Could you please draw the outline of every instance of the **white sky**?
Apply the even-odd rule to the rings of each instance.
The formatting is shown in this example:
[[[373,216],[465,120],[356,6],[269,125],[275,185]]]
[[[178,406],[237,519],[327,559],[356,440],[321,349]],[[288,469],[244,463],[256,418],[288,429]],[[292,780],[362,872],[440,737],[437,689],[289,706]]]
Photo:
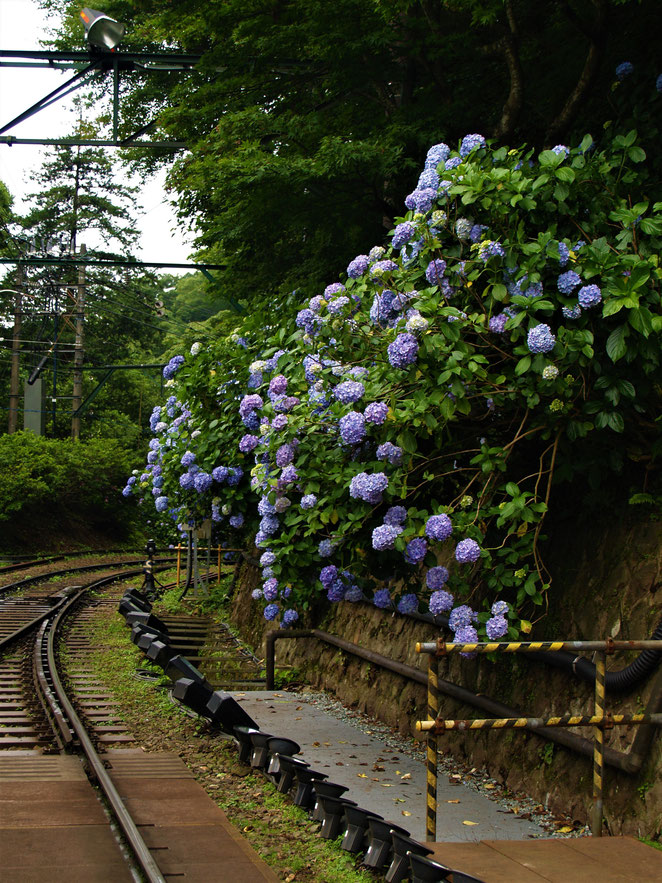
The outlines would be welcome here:
[[[192,250],[191,239],[186,230],[177,225],[173,212],[166,200],[162,175],[146,183],[134,181],[142,186],[137,196],[137,204],[142,213],[137,222],[141,232],[140,247],[136,256],[145,261],[189,262]],[[73,70],[63,72],[41,68],[0,68],[0,128],[72,76]],[[0,50],[21,50],[40,49],[39,40],[45,38],[45,15],[34,0],[0,0]],[[22,209],[24,196],[36,188],[30,182],[30,172],[41,165],[44,148],[34,145],[8,145],[0,143],[0,178],[13,196],[16,211]],[[3,134],[26,138],[43,138],[69,135],[75,119],[72,100],[75,93],[32,116]],[[168,270],[164,272],[184,273],[188,271]]]

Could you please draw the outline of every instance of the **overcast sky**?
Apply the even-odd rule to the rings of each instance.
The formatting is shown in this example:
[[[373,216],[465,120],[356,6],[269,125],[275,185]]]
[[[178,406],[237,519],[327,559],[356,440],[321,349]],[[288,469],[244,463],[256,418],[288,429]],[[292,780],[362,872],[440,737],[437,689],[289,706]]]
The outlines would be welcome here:
[[[141,233],[139,258],[147,262],[165,261],[177,263],[189,261],[192,248],[184,230],[178,225],[167,202],[161,179],[142,184],[137,196],[139,209],[144,213],[137,219]],[[63,72],[40,69],[0,67],[0,128],[73,75],[71,70]],[[39,40],[45,37],[46,16],[34,0],[0,0],[0,50],[40,49]],[[0,145],[0,177],[14,197],[16,210],[21,211],[24,196],[35,188],[30,179],[31,172],[42,164],[43,148],[31,145]],[[5,133],[24,138],[43,138],[69,134],[76,120],[71,96],[36,114]]]

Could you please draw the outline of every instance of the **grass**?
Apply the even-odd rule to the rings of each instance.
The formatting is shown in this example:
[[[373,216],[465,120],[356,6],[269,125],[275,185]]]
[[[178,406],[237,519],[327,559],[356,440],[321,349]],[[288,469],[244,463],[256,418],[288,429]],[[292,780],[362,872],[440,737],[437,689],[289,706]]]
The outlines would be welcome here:
[[[233,743],[210,730],[206,723],[183,714],[170,700],[163,685],[166,680],[161,670],[150,664],[130,641],[125,622],[112,610],[102,610],[92,626],[93,641],[100,649],[91,655],[91,668],[113,692],[120,705],[121,715],[140,743],[149,750],[173,751],[181,756],[210,795],[263,859],[286,883],[317,883],[322,880],[337,883],[366,883],[375,879],[370,873],[357,867],[357,858],[340,848],[339,841],[327,841],[317,836],[318,824],[310,822],[307,815],[261,777],[252,774],[249,767],[239,763]],[[137,668],[153,670],[162,685],[139,680],[134,676]]]

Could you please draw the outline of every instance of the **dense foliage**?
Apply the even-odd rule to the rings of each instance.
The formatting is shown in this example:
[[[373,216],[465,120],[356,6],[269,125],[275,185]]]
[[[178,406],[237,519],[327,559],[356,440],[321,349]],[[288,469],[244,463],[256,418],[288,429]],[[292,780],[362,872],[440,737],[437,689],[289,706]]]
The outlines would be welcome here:
[[[352,260],[342,278],[308,301],[294,291],[289,311],[246,318],[232,336],[173,357],[164,371],[172,395],[152,416],[153,439],[145,471],[132,476],[124,494],[153,495],[157,511],[179,523],[198,523],[206,518],[256,540],[265,583],[255,594],[267,617],[288,625],[321,596],[333,601],[372,597],[376,605],[413,612],[423,600],[433,613],[448,611],[457,638],[470,641],[478,628],[492,638],[530,628],[526,620],[542,605],[550,583],[540,552],[541,529],[555,487],[593,473],[602,481],[635,462],[641,488],[659,451],[660,332],[661,328],[659,252],[662,239],[662,203],[634,129],[620,135],[609,131],[600,145],[589,135],[572,148],[560,144],[547,151],[490,146],[481,135],[466,135],[454,151],[442,142],[429,149],[424,169],[386,248],[378,246]]]
[[[18,432],[12,435],[0,435],[0,459],[3,465],[3,479],[0,485],[0,521],[2,525],[2,545],[8,548],[22,544],[37,546],[43,534],[71,531],[71,542],[86,542],[88,531],[98,531],[108,538],[125,539],[136,527],[136,519],[123,503],[119,493],[130,462],[130,453],[117,441],[95,440],[86,443],[38,437],[29,432]],[[82,540],[76,537],[76,529],[83,530]]]

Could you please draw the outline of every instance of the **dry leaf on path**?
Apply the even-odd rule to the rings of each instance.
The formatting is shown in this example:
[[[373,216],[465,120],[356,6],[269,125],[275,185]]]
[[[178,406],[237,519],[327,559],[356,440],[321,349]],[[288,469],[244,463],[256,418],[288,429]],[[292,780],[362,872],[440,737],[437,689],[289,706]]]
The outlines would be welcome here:
[[[463,820],[462,824],[466,826],[474,826],[480,824],[478,823],[473,821],[467,820]]]

